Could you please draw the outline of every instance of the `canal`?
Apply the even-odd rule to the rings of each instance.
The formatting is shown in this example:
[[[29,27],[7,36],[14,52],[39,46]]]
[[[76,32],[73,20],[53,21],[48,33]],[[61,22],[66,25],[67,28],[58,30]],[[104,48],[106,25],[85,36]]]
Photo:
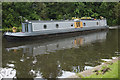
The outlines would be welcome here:
[[[84,70],[90,69],[97,65],[101,64],[101,59],[108,59],[119,55],[115,53],[118,49],[118,34],[117,29],[115,30],[108,30],[96,32],[74,36],[65,37],[48,39],[46,40],[44,39],[35,41],[15,42],[7,42],[3,37],[2,46],[2,65],[3,71],[7,71],[6,72],[5,74],[3,75],[7,77],[26,78],[65,78],[76,73],[80,72]]]

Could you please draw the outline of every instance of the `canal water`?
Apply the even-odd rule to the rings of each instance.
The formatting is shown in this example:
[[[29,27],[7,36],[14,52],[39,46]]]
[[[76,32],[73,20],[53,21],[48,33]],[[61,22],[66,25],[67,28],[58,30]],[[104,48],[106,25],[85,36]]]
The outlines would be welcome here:
[[[65,78],[76,73],[80,72],[84,70],[90,69],[97,65],[101,64],[101,59],[109,59],[113,57],[118,56],[118,54],[114,53],[117,51],[118,47],[118,34],[117,30],[108,30],[104,31],[94,32],[91,33],[74,36],[70,36],[58,38],[53,38],[55,37],[46,40],[46,39],[39,40],[35,41],[15,42],[7,42],[3,37],[2,48],[2,69],[4,73],[2,73],[4,77],[13,78],[11,77],[18,78]]]

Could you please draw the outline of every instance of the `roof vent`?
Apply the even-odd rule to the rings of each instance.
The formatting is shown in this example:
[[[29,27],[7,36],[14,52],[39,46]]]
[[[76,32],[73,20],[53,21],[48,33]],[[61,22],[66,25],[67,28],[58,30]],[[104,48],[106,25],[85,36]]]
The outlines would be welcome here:
[[[74,19],[74,21],[79,21],[79,19]]]
[[[28,22],[28,20],[25,20],[25,22]]]

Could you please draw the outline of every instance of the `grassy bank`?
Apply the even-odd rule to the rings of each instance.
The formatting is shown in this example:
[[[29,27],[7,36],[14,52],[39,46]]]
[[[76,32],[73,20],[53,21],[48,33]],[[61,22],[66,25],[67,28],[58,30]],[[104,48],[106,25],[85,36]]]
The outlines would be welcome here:
[[[118,78],[118,72],[120,69],[118,71],[118,64],[120,64],[120,61],[118,61],[112,64],[113,65],[110,64],[106,66],[103,66],[102,69],[97,72],[96,72],[93,74],[87,77],[84,78]],[[105,70],[105,68],[110,70],[107,71],[103,74],[102,70]],[[119,77],[119,79],[120,79],[120,78]]]

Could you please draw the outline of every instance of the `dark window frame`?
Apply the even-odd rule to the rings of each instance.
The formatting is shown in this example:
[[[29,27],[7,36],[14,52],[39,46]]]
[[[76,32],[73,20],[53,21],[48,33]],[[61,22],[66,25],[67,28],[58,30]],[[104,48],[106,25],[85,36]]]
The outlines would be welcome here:
[[[99,22],[97,22],[97,25],[99,25]]]
[[[73,27],[73,24],[71,24],[71,27]]]
[[[59,24],[56,24],[56,28],[59,28]]]
[[[46,29],[47,29],[47,25],[45,24],[43,28]]]
[[[86,23],[83,23],[83,26],[86,26]]]

